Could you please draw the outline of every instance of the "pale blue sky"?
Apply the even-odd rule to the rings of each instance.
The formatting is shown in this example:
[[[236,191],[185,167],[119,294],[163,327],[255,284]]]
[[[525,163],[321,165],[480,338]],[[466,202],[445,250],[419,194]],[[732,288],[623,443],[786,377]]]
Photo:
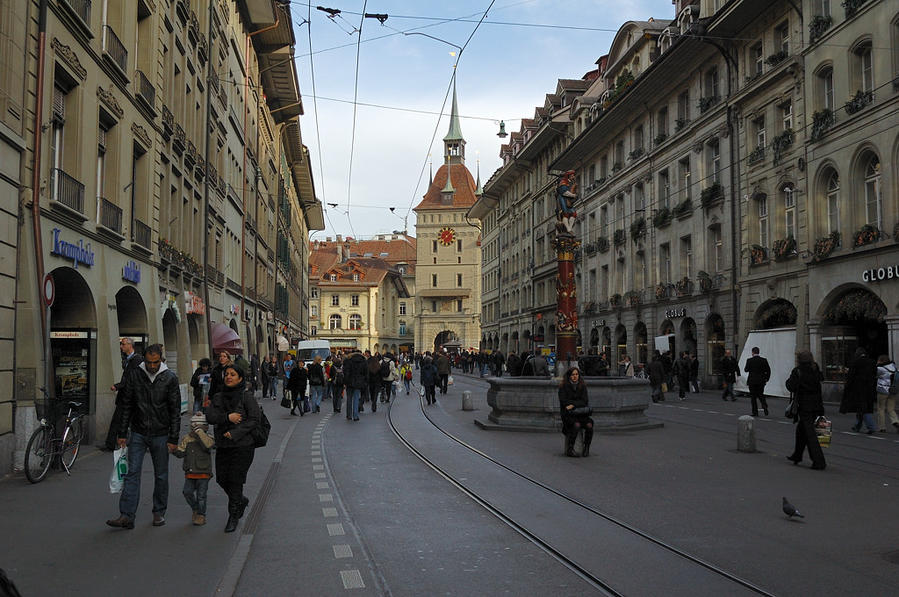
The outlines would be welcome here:
[[[442,138],[448,129],[448,116],[437,119],[450,81],[457,47],[465,45],[490,0],[460,0],[452,2],[381,0],[314,0],[312,5],[294,0],[290,5],[295,25],[297,65],[305,111],[301,119],[302,138],[310,150],[317,196],[325,203],[338,203],[336,208],[325,205],[327,230],[315,234],[314,240],[339,233],[362,238],[403,228],[403,218],[427,190],[429,152],[436,171],[442,160]],[[558,78],[579,78],[595,67],[595,61],[607,52],[616,31],[626,20],[673,19],[672,0],[611,1],[607,0],[497,0],[461,55],[456,78],[462,130],[466,141],[466,163],[475,176],[479,159],[482,183],[500,166],[498,120],[505,120],[509,132],[518,130],[521,118],[532,118],[535,106],[542,105],[546,94],[554,91]],[[356,41],[363,12],[389,15],[383,26],[375,18],[364,19],[356,88]],[[420,35],[403,35],[397,31],[419,32],[450,42],[445,43]],[[332,20],[317,6],[341,10]],[[354,88],[357,96],[355,132],[353,125]],[[408,228],[414,235],[414,214],[409,213]],[[311,26],[302,22],[311,15]],[[449,114],[451,96],[444,110]]]

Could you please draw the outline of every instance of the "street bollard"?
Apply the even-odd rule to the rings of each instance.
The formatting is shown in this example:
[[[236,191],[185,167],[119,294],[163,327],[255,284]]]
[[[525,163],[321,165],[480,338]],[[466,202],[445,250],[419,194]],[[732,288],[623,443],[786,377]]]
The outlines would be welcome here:
[[[462,391],[462,410],[467,411],[474,410],[470,391]]]
[[[756,452],[756,440],[754,426],[754,418],[749,415],[744,415],[739,417],[738,422],[738,451],[743,452]]]

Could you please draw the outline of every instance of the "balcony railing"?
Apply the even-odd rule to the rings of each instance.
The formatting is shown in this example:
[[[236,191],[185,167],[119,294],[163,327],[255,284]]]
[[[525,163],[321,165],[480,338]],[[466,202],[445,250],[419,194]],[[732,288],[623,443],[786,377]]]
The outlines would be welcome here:
[[[65,0],[65,2],[78,17],[86,24],[90,24],[91,0]]]
[[[100,224],[106,228],[120,234],[122,230],[122,209],[105,198],[100,198]]]
[[[84,213],[84,185],[77,180],[58,168],[54,168],[51,172],[51,179],[52,199],[65,206],[82,214]]]
[[[169,139],[174,131],[174,117],[172,113],[168,107],[163,104],[162,109],[163,136],[166,141]]]
[[[133,241],[145,249],[150,250],[151,248],[151,228],[143,222],[139,220],[134,220],[133,225]]]
[[[180,124],[176,124],[172,144],[173,150],[180,155],[184,151],[185,147],[186,136],[184,130]]]
[[[128,72],[127,69],[128,53],[124,45],[117,36],[112,28],[108,25],[104,25],[104,36],[103,49],[120,69],[123,74]]]
[[[137,79],[136,84],[138,97],[142,99],[151,110],[155,111],[155,88],[149,80],[145,73],[140,70],[136,70],[136,77]]]

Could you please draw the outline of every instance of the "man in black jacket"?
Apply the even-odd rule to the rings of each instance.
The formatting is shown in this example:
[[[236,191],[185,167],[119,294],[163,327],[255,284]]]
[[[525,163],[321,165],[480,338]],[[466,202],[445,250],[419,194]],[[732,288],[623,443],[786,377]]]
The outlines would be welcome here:
[[[686,393],[688,389],[690,377],[691,364],[687,350],[680,353],[680,358],[674,363],[674,371],[678,383],[679,399],[683,401],[686,397]]]
[[[769,413],[767,404],[764,394],[764,389],[767,382],[770,378],[771,372],[769,364],[767,360],[759,355],[760,349],[754,346],[751,351],[753,356],[747,360],[744,370],[748,375],[747,384],[751,400],[752,416],[758,416],[758,408],[757,401],[760,401],[766,417]]]
[[[360,352],[354,351],[350,356],[343,361],[343,377],[346,388],[347,397],[346,414],[347,421],[351,419],[355,421],[359,421],[359,407],[364,393],[368,391],[368,371],[366,359]]]
[[[732,355],[732,350],[726,350],[725,355],[721,362],[721,369],[724,380],[724,390],[722,396],[722,400],[726,401],[729,393],[732,402],[736,400],[733,390],[733,386],[735,382],[736,376],[740,376],[740,369],[737,361]]]
[[[122,354],[122,363],[123,373],[119,382],[113,385],[110,389],[117,392],[115,403],[115,409],[110,424],[105,442],[105,448],[111,451],[115,449],[118,430],[120,425],[122,408],[122,402],[124,398],[124,386],[131,375],[143,360],[141,356],[134,351],[133,342],[130,338],[120,338],[120,350]]]
[[[168,494],[168,455],[177,448],[180,428],[180,395],[178,378],[162,361],[162,347],[158,344],[152,344],[144,351],[144,361],[125,383],[122,416],[118,431],[118,447],[125,447],[127,431],[130,425],[131,435],[128,445],[128,471],[124,479],[120,502],[120,518],[105,521],[107,525],[118,528],[133,529],[135,515],[140,496],[141,470],[145,453],[149,450],[153,462],[155,479],[153,498],[153,526],[164,526]]]

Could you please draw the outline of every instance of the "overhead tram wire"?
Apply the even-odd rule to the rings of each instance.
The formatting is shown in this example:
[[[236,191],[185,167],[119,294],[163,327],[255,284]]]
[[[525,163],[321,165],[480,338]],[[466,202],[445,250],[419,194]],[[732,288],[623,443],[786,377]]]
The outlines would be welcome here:
[[[449,93],[456,79],[457,68],[465,49],[479,28],[481,24],[493,6],[496,0],[492,0],[484,11],[480,19],[463,45],[460,47],[459,52],[453,65],[453,70],[440,111],[442,115],[448,100]],[[430,158],[431,148],[436,137],[441,118],[438,118],[430,141],[428,147],[423,164],[410,200],[406,213],[407,219],[412,210],[424,172]]]
[[[848,143],[831,147],[827,153],[818,155],[816,160],[825,158],[844,150],[858,146],[858,142],[848,142]],[[799,128],[793,129],[795,134],[803,133],[807,133],[813,128],[814,123],[810,121]],[[879,90],[893,86],[893,81],[890,80],[872,89],[871,92],[876,95]],[[697,184],[709,181],[714,177],[714,174],[709,174],[691,181],[691,184]],[[357,205],[356,208],[380,209],[389,210],[388,206],[364,205]],[[742,166],[748,165],[749,156],[743,156],[736,162]],[[239,192],[245,190],[254,191],[255,187],[248,187],[234,186],[234,191]],[[719,175],[731,169],[732,165],[728,164],[722,166],[718,171]],[[845,105],[832,108],[832,111],[835,116],[845,109]],[[448,89],[451,90],[452,78]],[[330,204],[336,207],[337,204]],[[620,220],[615,219],[616,222]]]
[[[350,229],[355,237],[355,233],[350,214],[350,208],[351,204],[350,199],[352,191],[352,177],[354,156],[356,124],[357,124],[359,67],[363,27],[365,18],[364,16],[360,18],[360,24],[358,28],[356,50],[354,86],[353,113],[351,135],[350,156],[349,160],[347,184],[347,218]],[[367,0],[363,4],[363,14],[367,6]]]

